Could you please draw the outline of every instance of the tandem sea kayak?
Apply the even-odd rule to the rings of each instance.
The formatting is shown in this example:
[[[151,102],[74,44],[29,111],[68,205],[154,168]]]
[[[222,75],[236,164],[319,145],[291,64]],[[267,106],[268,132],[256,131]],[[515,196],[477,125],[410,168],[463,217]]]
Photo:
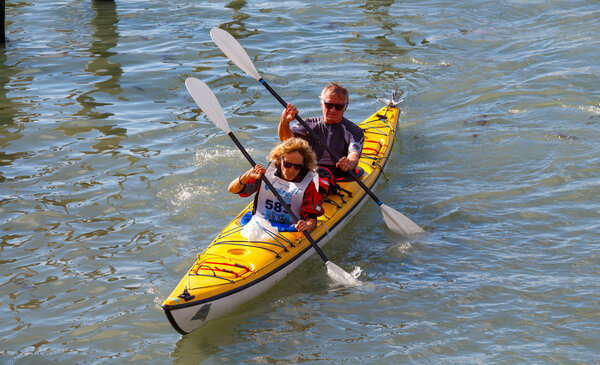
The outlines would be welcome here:
[[[262,241],[248,241],[240,233],[249,219],[252,209],[252,202],[221,231],[204,252],[198,255],[195,262],[161,306],[174,329],[181,334],[187,334],[201,327],[209,321],[220,317],[271,288],[316,251],[301,232],[279,232]],[[398,103],[393,100],[358,125],[365,132],[365,140],[358,168],[364,171],[360,178],[362,183],[371,190],[378,181],[387,163],[393,147],[399,114]],[[337,182],[340,187],[339,194],[330,195],[324,199],[325,214],[319,218],[318,224],[310,235],[320,248],[339,232],[352,218],[369,197],[356,181]]]

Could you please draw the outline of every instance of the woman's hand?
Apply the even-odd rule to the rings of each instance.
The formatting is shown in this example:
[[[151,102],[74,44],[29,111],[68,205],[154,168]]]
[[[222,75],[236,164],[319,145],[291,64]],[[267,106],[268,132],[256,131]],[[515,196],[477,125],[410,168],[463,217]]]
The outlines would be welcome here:
[[[255,167],[249,170],[232,181],[231,182],[227,190],[232,193],[237,194],[241,192],[246,184],[252,179],[256,180],[260,179],[266,170],[258,163]]]
[[[262,176],[266,170],[259,164],[258,163],[255,167],[247,171],[247,172],[240,176],[239,181],[243,185],[247,184],[250,180],[254,179],[255,180],[259,180]]]
[[[295,228],[300,232],[306,232],[304,231],[310,232],[316,227],[316,223],[317,223],[315,219],[310,218],[306,220],[300,220],[296,223]]]

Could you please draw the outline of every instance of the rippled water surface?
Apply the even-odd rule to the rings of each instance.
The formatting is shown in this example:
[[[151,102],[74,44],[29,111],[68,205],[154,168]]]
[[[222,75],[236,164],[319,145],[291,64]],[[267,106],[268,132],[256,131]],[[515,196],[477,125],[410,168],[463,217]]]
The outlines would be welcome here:
[[[395,364],[402,363],[598,363],[600,358],[600,246],[600,143],[600,3],[564,1],[346,1],[335,3],[304,1],[118,1],[6,1],[6,44],[0,55],[0,363],[172,363],[176,364],[295,363]],[[196,107],[182,83],[191,75],[206,81],[217,95],[233,130],[255,159],[262,161],[276,140],[276,124],[282,109],[263,87],[228,61],[208,37],[211,27],[225,28],[240,40],[267,81],[307,117],[319,112],[318,95],[327,80],[339,81],[351,90],[351,103],[346,116],[358,123],[378,108],[377,100],[397,89],[404,98],[401,131],[384,181],[376,191],[381,199],[425,228],[428,233],[409,241],[387,230],[377,206],[371,202],[323,249],[332,261],[345,268],[362,267],[361,287],[346,288],[333,284],[316,254],[269,292],[207,327],[183,337],[173,330],[159,306],[199,254],[246,202],[226,192],[226,184],[248,167],[234,145]]]

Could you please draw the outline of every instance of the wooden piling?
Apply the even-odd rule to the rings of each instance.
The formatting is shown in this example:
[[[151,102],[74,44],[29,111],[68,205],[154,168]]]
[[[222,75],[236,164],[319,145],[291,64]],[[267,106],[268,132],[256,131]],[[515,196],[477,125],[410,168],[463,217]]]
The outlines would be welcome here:
[[[3,44],[5,43],[5,0],[0,0],[0,43]]]

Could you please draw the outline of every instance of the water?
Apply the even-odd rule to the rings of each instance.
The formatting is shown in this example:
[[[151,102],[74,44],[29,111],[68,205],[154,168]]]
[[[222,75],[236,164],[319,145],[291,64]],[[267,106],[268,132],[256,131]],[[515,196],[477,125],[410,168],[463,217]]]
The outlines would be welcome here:
[[[7,2],[7,45],[0,52],[0,333],[0,363],[163,363],[186,364],[253,363],[383,363],[600,363],[599,263],[600,85],[600,3],[549,1],[423,1],[267,2],[133,1]],[[397,89],[405,99],[401,130],[387,173],[390,180],[378,186],[378,197],[425,228],[428,234],[408,241],[387,230],[375,203],[367,203],[349,226],[324,248],[329,258],[344,269],[363,268],[359,287],[342,287],[329,280],[324,263],[315,255],[271,291],[204,329],[183,337],[172,329],[159,306],[202,249],[247,202],[225,192],[227,183],[248,167],[230,139],[204,117],[188,95],[182,82],[191,75],[206,81],[220,100],[231,127],[258,162],[275,143],[280,106],[261,86],[226,59],[209,38],[209,30],[217,25],[238,37],[261,73],[284,98],[295,103],[304,117],[318,113],[317,98],[325,80],[341,81],[352,93],[347,117],[358,122],[377,109],[376,100]]]

